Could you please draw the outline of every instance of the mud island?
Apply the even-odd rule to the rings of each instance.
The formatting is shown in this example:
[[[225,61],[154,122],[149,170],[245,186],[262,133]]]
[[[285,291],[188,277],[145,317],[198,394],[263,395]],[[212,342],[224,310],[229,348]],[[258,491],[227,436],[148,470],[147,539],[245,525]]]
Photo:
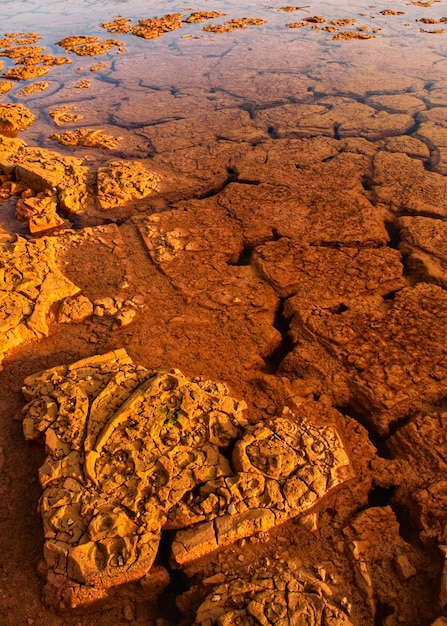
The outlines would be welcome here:
[[[358,7],[222,5],[153,7],[142,11],[136,0],[126,3],[126,15],[115,15],[116,5],[83,1],[79,13],[49,16],[42,2],[34,1],[29,15],[17,6],[0,7],[7,29],[0,33],[0,378],[2,390],[0,456],[0,534],[5,562],[0,569],[2,613],[6,626],[182,626],[267,625],[444,626],[447,622],[446,411],[447,251],[447,94],[443,7],[435,1]]]

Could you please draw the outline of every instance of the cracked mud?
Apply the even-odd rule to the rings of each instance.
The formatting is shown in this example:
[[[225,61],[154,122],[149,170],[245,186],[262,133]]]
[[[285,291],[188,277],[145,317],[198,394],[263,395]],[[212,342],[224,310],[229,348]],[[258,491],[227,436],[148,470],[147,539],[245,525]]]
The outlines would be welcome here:
[[[29,15],[10,2],[0,8],[10,31],[0,33],[0,252],[2,423],[0,446],[0,534],[6,561],[0,569],[0,596],[5,625],[47,626],[282,624],[381,626],[442,626],[447,621],[446,446],[446,243],[447,84],[445,80],[445,19],[441,2],[399,2],[394,6],[229,6],[165,7],[160,3],[144,11],[132,0],[123,16],[106,0],[101,9],[84,0],[63,18],[55,11],[56,36],[49,26],[53,19],[32,0]]]

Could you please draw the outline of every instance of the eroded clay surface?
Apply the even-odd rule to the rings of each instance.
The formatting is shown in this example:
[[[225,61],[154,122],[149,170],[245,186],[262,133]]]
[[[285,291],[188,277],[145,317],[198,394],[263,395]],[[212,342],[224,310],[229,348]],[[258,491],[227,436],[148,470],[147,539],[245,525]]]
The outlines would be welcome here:
[[[332,427],[316,428],[288,413],[259,425],[247,426],[244,402],[232,399],[225,384],[197,379],[188,380],[179,372],[151,372],[140,366],[135,366],[123,349],[32,375],[25,380],[23,391],[29,402],[24,409],[23,429],[26,439],[45,439],[47,457],[38,474],[44,491],[40,504],[46,539],[44,557],[48,571],[61,577],[60,588],[53,590],[60,603],[82,603],[88,585],[103,589],[143,576],[151,567],[157,551],[162,528],[180,528],[200,523],[189,530],[178,532],[173,547],[173,558],[179,562],[195,558],[238,539],[269,528],[305,511],[330,490],[353,476],[349,461],[337,431]],[[223,450],[236,441],[231,461],[223,455]],[[199,495],[194,497],[195,487],[200,485]],[[49,584],[54,587],[54,577],[49,576]]]
[[[352,623],[345,609],[332,598],[332,591],[329,585],[316,578],[310,573],[300,568],[300,564],[292,560],[288,563],[274,563],[268,567],[260,565],[255,573],[242,569],[224,584],[216,586],[199,608],[193,626],[211,626],[237,624],[280,624],[286,626],[298,624],[297,619],[309,625],[336,626],[350,626]]]

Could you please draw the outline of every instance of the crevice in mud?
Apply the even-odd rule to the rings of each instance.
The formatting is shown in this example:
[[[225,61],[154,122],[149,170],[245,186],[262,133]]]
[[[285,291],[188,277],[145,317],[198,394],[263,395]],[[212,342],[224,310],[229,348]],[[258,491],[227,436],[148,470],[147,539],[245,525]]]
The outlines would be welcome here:
[[[391,506],[391,499],[394,493],[394,487],[390,488],[386,488],[377,486],[368,494],[368,507],[378,507]]]
[[[388,449],[387,444],[388,436],[379,435],[376,430],[374,424],[357,409],[348,403],[347,405],[337,406],[334,407],[342,414],[354,420],[363,426],[367,431],[369,439],[376,449],[379,457],[386,459],[391,459],[392,457]]]
[[[400,233],[398,228],[395,223],[390,221],[386,221],[384,225],[389,237],[389,241],[386,246],[397,250],[399,248],[400,240]]]
[[[170,579],[170,583],[159,597],[158,602],[158,606],[161,617],[167,620],[171,623],[179,623],[181,619],[181,615],[176,604],[176,598],[186,591],[188,587],[185,582],[184,576],[181,570],[171,568],[170,560],[172,541],[174,534],[172,530],[162,532],[157,556],[155,560],[155,564],[165,567],[169,574]]]
[[[279,367],[284,359],[293,349],[293,343],[289,333],[290,327],[290,320],[285,316],[284,312],[285,298],[280,298],[278,307],[275,313],[274,324],[274,328],[281,334],[281,342],[265,359],[265,364],[263,370],[266,373],[274,374],[278,371]]]
[[[383,626],[386,622],[386,618],[395,613],[395,609],[391,605],[384,603],[378,602],[376,606],[376,611],[374,619],[374,626]]]
[[[253,247],[248,246],[244,246],[239,255],[236,261],[228,261],[227,264],[231,266],[246,266],[250,265],[253,252]]]

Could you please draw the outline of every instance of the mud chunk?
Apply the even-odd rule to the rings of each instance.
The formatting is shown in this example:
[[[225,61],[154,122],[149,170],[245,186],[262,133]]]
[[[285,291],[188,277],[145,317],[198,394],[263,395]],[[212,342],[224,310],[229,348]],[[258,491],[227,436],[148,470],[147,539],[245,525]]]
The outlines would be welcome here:
[[[41,92],[47,89],[51,84],[50,82],[37,82],[24,88],[17,93],[17,95],[21,97],[25,97],[32,94]]]
[[[132,31],[133,27],[130,23],[131,23],[132,19],[128,18],[117,17],[112,21],[100,24],[101,27],[105,29],[109,32],[116,34],[124,34]]]
[[[78,297],[66,298],[62,301],[57,314],[57,319],[58,323],[78,323],[82,322],[93,314],[93,304],[87,297],[83,296],[76,296]]]
[[[334,40],[344,40],[348,41],[357,40],[367,40],[375,37],[375,35],[366,32],[352,31],[342,31],[333,35],[332,38]]]
[[[148,19],[142,19],[138,20],[138,25],[132,28],[132,34],[145,39],[152,39],[157,38],[166,33],[171,32],[183,26],[183,24],[181,20],[185,15],[181,13],[176,13],[172,14],[168,14],[159,18],[156,17]]]
[[[22,104],[5,104],[0,106],[0,134],[8,136],[16,136],[19,130],[23,130],[32,125],[36,118],[37,117]]]
[[[34,243],[28,242],[18,236],[14,243],[0,244],[0,258],[1,262],[0,279],[0,291],[1,295],[0,312],[1,331],[0,336],[0,361],[7,351],[25,342],[49,335],[48,318],[51,307],[54,303],[77,293],[79,289],[61,273],[57,266],[56,255],[58,245],[55,240],[43,238]]]
[[[228,14],[218,11],[197,11],[190,14],[184,21],[186,23],[199,23],[212,19],[225,16]]]
[[[47,66],[37,65],[20,65],[20,64],[12,67],[7,70],[3,73],[3,77],[19,81],[24,81],[43,76],[49,72],[49,68]]]
[[[417,562],[418,556],[417,551],[409,544],[403,540],[399,534],[399,524],[391,507],[370,507],[356,516],[352,522],[344,531],[354,566],[356,582],[369,607],[373,620],[379,605],[386,605],[395,607],[402,619],[410,619],[409,615],[405,617],[408,611],[408,606],[403,597],[406,591],[416,593],[419,583],[416,576],[417,571],[413,564]],[[400,576],[393,585],[389,585],[387,581],[392,577],[395,569],[400,572]],[[426,608],[420,607],[421,616]]]
[[[73,157],[64,157],[54,152],[38,148],[29,148],[22,144],[16,144],[14,152],[5,152],[3,160],[0,158],[0,170],[14,174],[16,179],[24,183],[37,193],[49,191],[57,193],[58,201],[61,209],[69,213],[80,212],[85,206],[87,201],[88,169],[82,165],[82,161]],[[44,206],[36,202],[35,210],[38,215]],[[32,203],[27,202],[27,207],[23,210],[30,211]]]
[[[31,233],[34,234],[41,233],[65,225],[65,220],[57,214],[58,205],[56,193],[46,192],[42,192],[36,196],[26,197],[18,200],[16,207],[16,217],[21,221],[26,222]]]
[[[168,526],[173,528],[200,523],[192,529],[177,531],[172,547],[173,558],[180,564],[193,560],[220,546],[224,546],[258,532],[264,532],[279,524],[308,510],[330,490],[353,476],[349,461],[337,432],[333,427],[315,428],[286,411],[283,417],[269,420],[262,424],[247,427],[235,446],[232,459],[232,466],[236,473],[208,482],[200,488],[197,496],[189,503],[185,501],[172,508],[168,517]],[[214,528],[206,521],[215,518]]]
[[[228,473],[228,464],[219,453],[219,447],[226,446],[246,422],[243,413],[246,404],[231,398],[225,385],[200,379],[188,380],[180,372],[154,373],[134,365],[123,349],[105,355],[89,358],[71,365],[58,367],[27,378],[24,387],[24,394],[30,401],[24,410],[24,432],[27,439],[45,438],[47,458],[40,470],[40,478],[44,491],[40,506],[46,539],[44,555],[49,570],[65,576],[68,585],[97,585],[104,589],[143,576],[150,568],[155,557],[162,527],[170,508],[194,487],[197,481],[209,480]]]
[[[73,53],[79,56],[94,56],[101,55],[114,49],[119,48],[124,45],[123,42],[113,39],[102,40],[98,37],[88,36],[70,36],[56,43],[70,53]]]
[[[113,161],[106,166],[98,169],[97,176],[97,195],[99,204],[102,209],[108,209],[123,205],[134,200],[142,199],[157,190],[159,179],[156,175],[148,171],[140,162],[136,161],[129,162],[123,161]]]
[[[12,86],[13,88],[13,83],[10,81],[1,80],[0,83],[0,95],[4,94],[11,90]]]
[[[59,126],[72,123],[83,119],[83,115],[76,113],[71,111],[69,107],[63,107],[58,109],[50,111],[50,115],[55,124]]]
[[[50,135],[50,139],[64,146],[82,146],[87,147],[109,149],[111,150],[117,148],[121,139],[119,136],[118,138],[104,134],[102,130],[83,128],[85,129],[68,130],[61,134],[57,133]]]
[[[247,569],[241,569],[224,583],[216,586],[199,607],[194,622],[194,626],[215,626],[219,624],[256,623],[268,625],[276,623],[287,626],[297,623],[295,618],[299,615],[308,624],[320,624],[326,623],[325,615],[330,615],[330,623],[336,626],[350,626],[352,623],[343,607],[335,602],[332,596],[332,591],[328,585],[315,578],[307,571],[300,568],[299,563],[293,560],[286,564],[274,562],[267,567],[261,563],[256,564],[255,573]]]

